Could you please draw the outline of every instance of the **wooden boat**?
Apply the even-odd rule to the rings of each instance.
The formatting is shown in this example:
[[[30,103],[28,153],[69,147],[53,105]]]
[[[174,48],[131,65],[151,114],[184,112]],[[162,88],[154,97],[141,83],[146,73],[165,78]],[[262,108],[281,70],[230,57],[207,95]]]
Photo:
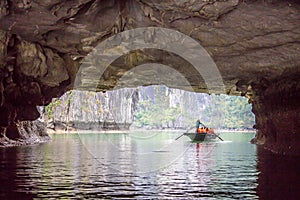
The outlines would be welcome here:
[[[190,133],[186,132],[185,134],[184,132],[184,135],[189,137],[192,141],[198,142],[203,141],[215,139],[217,138],[217,135],[215,134],[210,133],[206,132],[200,133],[196,132]]]
[[[218,137],[214,132],[214,130],[210,128],[209,129],[205,127],[202,127],[198,129],[197,132],[187,132],[182,135],[184,135],[188,136],[191,140],[196,142],[201,141],[203,141],[215,139]]]

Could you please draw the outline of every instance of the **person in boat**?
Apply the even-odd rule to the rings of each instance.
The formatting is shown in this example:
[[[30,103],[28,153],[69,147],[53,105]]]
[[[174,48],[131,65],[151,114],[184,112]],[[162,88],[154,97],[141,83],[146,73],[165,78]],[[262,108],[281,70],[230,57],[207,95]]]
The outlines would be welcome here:
[[[197,133],[200,126],[201,123],[199,119],[196,121],[196,131]]]
[[[199,119],[196,121],[196,132],[203,132],[204,128],[206,128],[204,125],[204,123],[203,125]],[[201,128],[200,126],[201,124]]]
[[[208,132],[209,130],[209,128],[207,127],[202,123],[201,122],[199,119],[196,121],[196,132],[202,132],[200,133],[204,132]],[[200,126],[201,124],[201,128]]]

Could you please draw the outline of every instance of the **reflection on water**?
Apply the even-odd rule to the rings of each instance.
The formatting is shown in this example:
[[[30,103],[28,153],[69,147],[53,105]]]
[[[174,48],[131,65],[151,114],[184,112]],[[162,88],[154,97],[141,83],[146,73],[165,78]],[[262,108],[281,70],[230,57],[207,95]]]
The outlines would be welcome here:
[[[275,155],[269,152],[262,149],[258,148],[258,160],[257,167],[260,172],[258,179],[259,184],[257,190],[257,192],[262,199],[300,199],[300,189],[299,191],[300,183],[300,157],[279,156],[275,156]]]
[[[190,142],[188,138],[184,138],[174,141],[178,134],[157,132],[149,137],[139,133],[128,134],[101,134],[67,135],[54,135],[52,143],[33,146],[0,149],[0,179],[1,183],[0,192],[0,198],[5,199],[57,198],[61,197],[68,198],[102,198],[164,198],[168,197],[179,198],[218,198],[257,199],[259,195],[265,199],[274,199],[272,195],[280,190],[288,194],[296,195],[299,172],[299,163],[291,163],[283,168],[286,159],[275,161],[272,156],[264,156],[260,150],[258,159],[256,146],[249,143],[254,134],[237,134],[229,133],[220,135],[225,141],[208,142],[199,144]],[[295,186],[288,186],[288,180],[294,181]],[[294,178],[284,176],[288,172],[296,177]],[[274,183],[273,180],[280,180],[283,184]],[[277,190],[272,193],[268,190]]]

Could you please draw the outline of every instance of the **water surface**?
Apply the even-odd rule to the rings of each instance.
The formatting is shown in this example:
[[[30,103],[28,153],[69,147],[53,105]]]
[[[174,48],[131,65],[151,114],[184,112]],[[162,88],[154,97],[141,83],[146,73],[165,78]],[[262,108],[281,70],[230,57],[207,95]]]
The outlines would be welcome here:
[[[199,198],[208,199],[256,199],[260,197],[271,197],[267,191],[273,188],[264,182],[268,174],[266,168],[268,159],[258,158],[258,151],[256,146],[249,143],[250,139],[254,137],[254,133],[224,133],[220,135],[225,141],[216,140],[212,142],[196,143],[191,143],[187,137],[175,140],[181,133],[161,132],[141,133],[135,132],[130,134],[104,134],[52,135],[52,143],[31,146],[0,149],[0,180],[2,184],[0,191],[0,199],[8,199],[45,198],[49,199],[64,198],[71,199],[86,198],[95,199],[128,198],[143,199],[156,198],[160,199],[164,198],[187,199]],[[292,187],[290,191],[286,189],[285,193],[291,192],[290,195],[298,195]],[[294,171],[295,175],[299,177],[299,172]],[[295,184],[298,184],[298,179],[294,179]],[[263,166],[257,165],[263,162]]]

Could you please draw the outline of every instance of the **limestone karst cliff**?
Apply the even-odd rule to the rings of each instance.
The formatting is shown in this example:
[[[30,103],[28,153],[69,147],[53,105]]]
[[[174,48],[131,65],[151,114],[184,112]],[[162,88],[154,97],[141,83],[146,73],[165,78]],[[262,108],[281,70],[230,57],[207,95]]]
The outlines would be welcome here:
[[[215,95],[210,95],[192,92],[155,85],[151,86],[134,88],[126,88],[100,93],[73,90],[68,92],[61,97],[53,100],[47,107],[40,107],[41,115],[41,120],[47,123],[48,128],[56,130],[63,130],[67,131],[76,129],[83,130],[113,130],[136,129],[187,129],[195,126],[196,119],[200,119],[205,125],[219,129],[252,129],[254,122],[254,116],[251,110],[251,106],[245,98],[235,96]]]
[[[48,127],[55,129],[55,124],[62,126],[66,129],[67,127],[84,130],[103,130],[112,129],[110,130],[128,129],[133,122],[134,117],[134,113],[137,108],[138,98],[138,93],[137,89],[124,89],[120,90],[109,91],[105,93],[100,93],[80,91],[73,90],[67,93],[58,99],[54,100],[51,104],[46,107],[42,107],[40,108],[42,115],[42,120],[48,123]]]

